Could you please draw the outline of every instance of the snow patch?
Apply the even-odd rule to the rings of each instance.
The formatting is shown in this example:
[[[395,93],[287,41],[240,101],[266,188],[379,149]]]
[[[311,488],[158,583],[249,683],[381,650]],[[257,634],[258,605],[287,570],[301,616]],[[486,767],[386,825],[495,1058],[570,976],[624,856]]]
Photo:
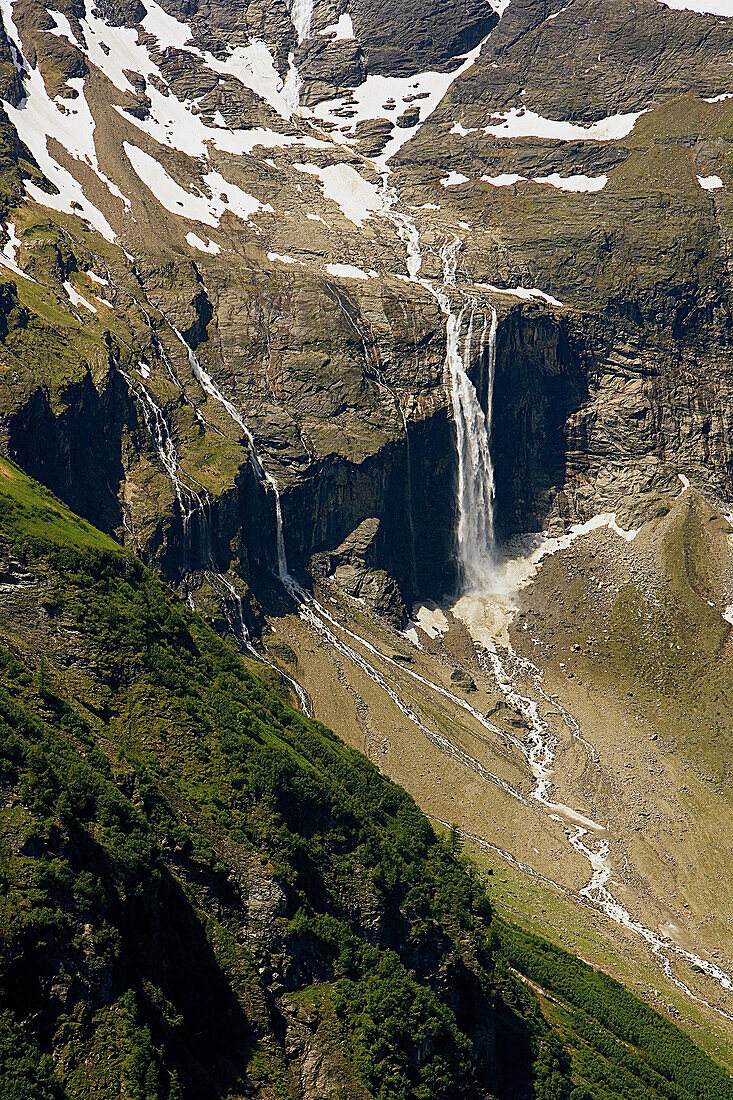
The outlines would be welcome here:
[[[141,22],[142,27],[157,40],[160,47],[164,50],[168,48],[182,49],[193,37],[190,27],[167,13],[157,4],[156,0],[144,0],[146,15]]]
[[[510,186],[520,182],[526,181],[527,177],[514,173],[504,173],[496,176],[482,175],[481,182],[487,182],[495,187]]]
[[[109,285],[109,280],[103,277],[98,275],[92,270],[88,269],[86,272],[87,277],[94,283],[101,285]]]
[[[556,307],[563,308],[563,303],[548,293],[536,288],[529,289],[524,287],[502,288],[492,284],[480,283],[474,283],[476,287],[487,290],[493,293],[507,295],[525,300],[529,300],[540,298],[548,304]]]
[[[92,313],[97,313],[97,308],[88,301],[87,299],[77,292],[69,281],[65,280],[63,285],[73,306],[82,306]]]
[[[658,0],[670,9],[688,11],[700,14],[709,14],[727,18],[733,18],[733,0]]]
[[[382,153],[374,162],[383,170],[390,159],[417,131],[439,104],[453,83],[474,64],[480,53],[482,42],[462,58],[462,63],[451,73],[426,72],[406,77],[394,77],[370,74],[364,82],[343,96],[317,105],[314,109],[314,116],[322,121],[331,123],[334,127],[332,134],[336,141],[341,134],[342,140],[348,140],[347,135],[353,135],[359,122],[370,119],[389,119],[393,124],[392,133]],[[417,105],[420,120],[412,127],[397,127],[395,121],[406,109]],[[394,101],[394,110],[385,110],[385,105]]]
[[[548,184],[562,191],[574,193],[593,193],[601,191],[606,185],[609,177],[605,174],[598,177],[591,177],[581,174],[562,177],[557,172],[545,177],[533,177],[533,182],[540,184]]]
[[[55,10],[47,9],[48,15],[54,19],[55,27],[46,32],[57,37],[65,37],[73,45],[78,49],[82,48],[71,27],[68,17],[64,14]]]
[[[468,177],[459,172],[453,170],[446,176],[441,178],[440,182],[443,187],[446,188],[460,185],[469,181]]]
[[[221,246],[209,238],[208,243],[204,241],[194,232],[187,232],[186,239],[189,245],[202,252],[212,255],[216,255],[221,252]]]
[[[727,100],[733,97],[733,93],[723,93],[709,98],[705,98],[704,102],[711,104],[713,104]]]
[[[16,233],[16,228],[14,224],[9,222],[5,227],[8,236],[8,240],[3,247],[0,257],[0,264],[6,267],[14,273],[33,282],[37,281],[22,270],[17,261],[17,255],[20,245],[20,241]]]
[[[287,265],[300,263],[299,261],[288,255],[276,253],[277,252],[268,252],[267,256],[269,260],[279,262]]]
[[[678,472],[677,476],[681,483],[683,487],[679,495],[681,495],[690,488],[690,480],[684,475]]]
[[[293,113],[292,97],[286,93],[286,87],[276,68],[273,56],[267,45],[259,39],[253,39],[246,47],[236,46],[225,60],[220,60],[208,51],[203,56],[205,63],[212,71],[233,77],[261,98],[278,114],[288,121]]]
[[[586,126],[567,121],[559,121],[548,119],[532,111],[521,108],[512,108],[507,112],[492,114],[492,119],[502,120],[487,125],[482,131],[486,134],[501,138],[534,137],[560,141],[583,140],[609,141],[626,137],[630,134],[637,120],[646,111],[613,115]]]
[[[351,16],[347,13],[341,14],[337,23],[329,25],[320,32],[321,36],[331,35],[331,41],[337,41],[354,40],[354,35],[353,24]]]
[[[55,139],[72,158],[87,165],[107,187],[111,194],[121,199],[129,208],[129,201],[99,168],[94,141],[95,123],[84,94],[84,79],[71,77],[66,83],[77,93],[75,99],[66,99],[58,95],[53,101],[49,96],[40,69],[31,67],[23,55],[20,36],[13,19],[13,0],[0,0],[0,11],[16,68],[23,73],[24,99],[18,107],[4,100],[4,108],[19,137],[27,146],[46,177],[57,190],[57,194],[50,194],[27,179],[25,185],[28,195],[38,203],[61,213],[82,217],[109,242],[115,241],[114,231],[101,211],[86,198],[82,187],[69,171],[57,163],[48,151],[48,139]]]
[[[217,172],[212,171],[203,176],[203,182],[210,189],[211,197],[207,198],[200,193],[193,193],[180,186],[157,160],[137,147],[127,142],[123,142],[123,148],[136,174],[163,207],[172,213],[217,228],[225,212],[229,211],[245,222],[257,211],[275,212],[269,204],[264,205],[255,198],[228,181]]]
[[[432,601],[427,602],[413,609],[413,621],[433,640],[449,631],[449,623],[443,611]]]
[[[339,206],[345,218],[360,227],[373,214],[385,208],[385,200],[375,185],[368,182],[350,165],[341,163],[327,166],[322,168],[314,164],[293,164],[296,170],[308,174],[318,176],[322,183],[324,196]]]
[[[291,0],[290,11],[290,15],[291,21],[296,31],[299,45],[309,36],[314,4],[314,0]]]
[[[349,278],[353,279],[366,280],[370,277],[365,271],[351,264],[337,263],[330,263],[326,265],[326,271],[333,276]]]
[[[722,615],[723,619],[727,622],[733,625],[733,604],[729,604],[731,605],[727,605]]]
[[[417,631],[417,625],[413,620],[409,620],[406,628],[402,631],[400,633],[418,649],[422,649],[423,647],[419,640],[419,637]]]
[[[704,190],[710,191],[719,189],[723,187],[723,181],[719,176],[713,175],[706,177],[702,177],[698,175],[697,178],[700,187]]]

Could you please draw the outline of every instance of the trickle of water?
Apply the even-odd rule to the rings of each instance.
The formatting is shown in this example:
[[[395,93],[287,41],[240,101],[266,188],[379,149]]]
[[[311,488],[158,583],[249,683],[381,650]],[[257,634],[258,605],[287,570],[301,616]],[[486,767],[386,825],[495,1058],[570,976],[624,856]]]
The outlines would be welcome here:
[[[171,326],[174,332],[185,348],[192,371],[206,393],[220,403],[225,409],[230,417],[241,429],[248,443],[251,464],[256,475],[265,485],[268,491],[273,494],[276,525],[276,548],[278,577],[285,584],[290,577],[285,550],[282,511],[280,493],[275,479],[264,467],[259,457],[253,435],[235,405],[226,398],[215,382],[203,367],[195,353],[176,326]]]
[[[242,651],[273,668],[294,691],[305,714],[313,717],[313,703],[308,693],[297,681],[259,653],[252,644],[245,620],[242,597],[230,579],[218,569],[213,551],[209,515],[211,500],[207,491],[197,483],[199,491],[191,488],[185,480],[186,476],[179,462],[174,442],[164,414],[142,382],[136,384],[129,375],[118,366],[131,392],[140,404],[147,429],[155,445],[161,463],[172,483],[180,511],[184,537],[183,558],[184,577],[183,584],[189,606],[194,609],[195,574],[198,569],[217,594],[233,636]],[[252,436],[233,405],[226,400],[204,370],[180,333],[175,332],[189,351],[189,360],[205,390],[222,402],[244,432],[250,445],[250,453],[253,466],[274,492],[277,529],[278,570],[280,578],[290,580],[285,555],[279,493],[273,480],[262,467],[255,450]],[[199,533],[201,563],[194,562],[193,543],[194,525]]]

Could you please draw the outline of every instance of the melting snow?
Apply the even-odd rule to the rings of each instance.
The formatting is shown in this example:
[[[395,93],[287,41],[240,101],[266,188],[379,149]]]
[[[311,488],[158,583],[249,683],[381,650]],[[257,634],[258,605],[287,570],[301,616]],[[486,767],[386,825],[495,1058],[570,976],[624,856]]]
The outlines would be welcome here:
[[[301,172],[318,176],[322,183],[324,196],[339,205],[344,217],[359,227],[374,213],[383,209],[386,201],[375,185],[368,182],[349,164],[335,164],[322,168],[314,164],[296,164],[292,167]]]
[[[680,494],[681,495],[690,488],[690,481],[685,475],[678,473],[677,477],[680,481],[683,487]]]
[[[534,112],[523,108],[513,108],[507,112],[494,114],[491,118],[502,120],[484,127],[483,133],[501,138],[534,137],[563,141],[580,140],[608,141],[623,138],[629,135],[638,119],[645,111],[613,115],[586,126],[567,121],[557,121],[545,118]]]
[[[551,295],[536,288],[529,289],[524,287],[504,288],[496,286],[492,284],[480,283],[474,283],[475,286],[481,289],[485,289],[498,294],[503,294],[519,298],[523,300],[530,300],[535,298],[539,298],[551,305],[562,308],[563,303]]]
[[[151,373],[151,369],[149,365],[143,361],[139,361],[138,368],[139,372],[146,381],[149,378]]]
[[[288,255],[272,252],[268,252],[267,254],[268,260],[275,261],[285,264],[295,264],[300,262]]]
[[[527,177],[514,173],[506,173],[496,176],[485,175],[481,176],[481,181],[486,182],[496,187],[509,186],[517,183],[526,181]]]
[[[4,101],[3,105],[20,138],[28,147],[45,176],[58,191],[56,195],[50,194],[29,180],[25,181],[26,190],[32,199],[49,208],[65,214],[75,214],[84,218],[108,241],[115,241],[114,231],[101,211],[87,199],[79,182],[64,168],[55,161],[48,150],[48,138],[54,138],[72,158],[86,164],[106,185],[110,193],[129,203],[119,190],[101,171],[98,164],[93,136],[95,125],[84,94],[84,81],[80,78],[70,78],[67,83],[78,93],[76,99],[50,98],[40,71],[26,63],[23,84],[26,97],[18,108]],[[21,65],[20,36],[12,18],[12,0],[1,0],[0,5],[5,29],[18,69]]]
[[[203,57],[207,66],[212,70],[223,75],[230,75],[265,101],[284,119],[289,120],[293,113],[292,97],[287,94],[285,85],[276,68],[272,54],[266,44],[258,39],[253,39],[247,47],[237,46],[225,60],[221,61],[208,51]]]
[[[608,182],[608,176],[604,174],[598,177],[590,177],[582,174],[563,177],[556,172],[546,177],[534,177],[533,182],[540,184],[548,184],[560,190],[573,193],[593,193],[602,190]]]
[[[9,238],[3,247],[0,257],[0,264],[1,264],[22,277],[34,282],[36,281],[24,272],[17,262],[17,251],[20,246],[20,241],[17,236],[16,231],[16,226],[12,223],[7,223],[5,228]]]
[[[577,193],[585,192],[590,193],[597,192],[603,189],[608,181],[608,176],[604,174],[598,177],[592,177],[581,175],[562,176],[558,173],[554,173],[546,177],[527,177],[514,173],[508,173],[492,177],[487,175],[482,176],[481,180],[497,187],[514,185],[520,182],[530,182],[549,185],[566,192]]]
[[[723,188],[723,181],[719,176],[713,175],[706,177],[702,177],[698,175],[697,179],[701,188],[708,191]]]
[[[449,623],[444,613],[437,605],[430,601],[426,604],[413,608],[413,620],[430,638],[434,639],[448,631]]]
[[[65,280],[63,285],[72,304],[75,306],[81,305],[89,311],[96,314],[97,310],[95,306],[90,303],[87,299],[77,292],[69,281]]]
[[[194,37],[189,27],[164,11],[154,0],[144,0],[144,6],[147,13],[141,24],[146,31],[156,38],[162,49],[171,48],[181,49]]]
[[[472,133],[477,132],[477,128],[465,128],[460,122],[455,121],[449,133],[461,136],[467,136]]]
[[[468,177],[454,170],[446,176],[441,178],[440,181],[441,185],[445,188],[459,185],[468,182]]]
[[[87,277],[93,282],[99,285],[109,285],[109,280],[96,274],[93,270],[90,269],[86,271]]]
[[[725,610],[722,614],[723,619],[732,625],[733,625],[733,604],[726,606]]]
[[[204,253],[215,255],[221,252],[221,246],[209,238],[208,243],[204,242],[195,232],[187,232],[186,239],[191,246]]]
[[[365,280],[369,278],[369,275],[361,269],[353,265],[340,263],[331,263],[326,265],[326,271],[330,274],[338,277],[342,277],[354,279]]]
[[[358,122],[369,119],[386,118],[393,122],[409,107],[417,106],[420,120],[412,127],[393,127],[391,136],[382,153],[374,162],[381,167],[410,139],[438,105],[454,82],[474,64],[480,53],[482,42],[465,56],[457,69],[449,73],[426,72],[407,77],[393,77],[370,74],[364,82],[345,96],[318,104],[314,109],[314,116],[335,126],[332,136],[354,134]],[[387,111],[383,105],[394,100],[395,110]]]
[[[417,631],[417,625],[413,620],[409,620],[406,628],[402,631],[400,633],[414,645],[419,649],[423,648],[422,644],[420,643]]]
[[[274,212],[269,204],[264,205],[255,198],[228,181],[217,172],[212,171],[203,176],[203,182],[211,192],[211,199],[199,193],[195,194],[181,187],[153,157],[128,142],[123,142],[123,148],[135,172],[164,208],[175,214],[214,227],[218,226],[224,213],[229,211],[244,221],[248,220],[251,215],[260,210]]]
[[[728,99],[733,98],[733,93],[723,93],[709,98],[705,98],[704,101],[710,104],[714,104]]]
[[[299,45],[309,36],[313,10],[314,0],[292,0],[290,7],[290,15],[291,21],[296,31]]]
[[[352,19],[348,13],[341,14],[337,23],[329,25],[320,32],[321,36],[332,35],[332,41],[354,40],[354,33]]]
[[[71,27],[68,17],[64,14],[58,11],[47,9],[48,14],[54,19],[56,27],[46,32],[58,37],[66,37],[70,43],[80,50],[82,48]]]

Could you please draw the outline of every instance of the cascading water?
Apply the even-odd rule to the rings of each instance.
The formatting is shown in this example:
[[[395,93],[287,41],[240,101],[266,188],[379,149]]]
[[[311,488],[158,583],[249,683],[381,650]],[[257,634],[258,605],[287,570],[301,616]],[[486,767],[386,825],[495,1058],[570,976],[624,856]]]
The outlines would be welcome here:
[[[443,273],[442,288],[420,276],[423,259],[421,250],[419,229],[411,217],[393,208],[400,199],[384,175],[385,216],[391,220],[407,251],[406,265],[410,281],[418,283],[434,297],[446,319],[446,365],[450,379],[450,395],[456,429],[458,468],[457,508],[458,512],[457,544],[461,586],[465,592],[484,592],[496,582],[494,514],[495,484],[490,444],[498,319],[496,310],[490,306],[491,323],[486,347],[486,315],[480,338],[479,360],[483,370],[484,352],[487,360],[487,409],[485,414],[475,387],[468,374],[472,359],[475,307],[475,302],[466,302],[456,314],[449,293],[455,288],[458,253],[462,242],[456,235],[439,250]],[[464,322],[467,313],[468,321],[464,337]]]
[[[264,483],[268,491],[273,495],[276,524],[276,548],[278,577],[285,583],[290,577],[288,570],[284,541],[284,532],[280,494],[275,478],[264,468],[257,451],[253,435],[236,407],[227,399],[211,377],[205,370],[180,331],[172,325],[172,329],[185,348],[194,375],[206,393],[220,403],[225,409],[230,417],[241,429],[248,443],[251,464],[256,476]]]
[[[162,464],[172,483],[180,511],[184,537],[183,558],[183,585],[188,604],[193,608],[194,577],[196,572],[206,579],[218,596],[232,634],[240,648],[250,656],[272,667],[293,689],[306,716],[313,717],[313,705],[309,695],[297,681],[261,655],[253,646],[245,621],[242,597],[230,579],[218,569],[213,552],[209,516],[211,499],[207,491],[197,483],[197,489],[190,488],[178,459],[174,442],[164,414],[144,385],[134,383],[130,376],[118,366],[131,392],[140,404],[145,422]],[[275,485],[278,561],[279,574],[288,573],[285,558],[279,495]],[[261,467],[250,433],[237,414],[234,418],[244,431],[248,440],[254,469],[267,481],[269,476]],[[216,396],[219,392],[200,366],[190,347],[189,354],[195,359],[198,366],[197,376],[208,380],[212,388],[206,390]],[[199,554],[194,554],[194,524],[198,530]],[[222,397],[222,401],[236,413],[234,407]],[[177,332],[179,337],[188,349],[185,339]],[[274,485],[270,477],[268,484]]]
[[[443,287],[432,291],[446,319],[446,364],[450,377],[452,406],[456,431],[458,463],[458,488],[457,497],[458,519],[457,539],[461,584],[466,592],[485,591],[496,571],[494,519],[495,481],[490,449],[490,431],[495,359],[497,314],[493,307],[488,354],[488,407],[485,415],[474,385],[467,372],[471,362],[475,306],[465,304],[456,314],[451,301],[449,290],[454,287],[459,239],[455,238],[441,249],[443,268]],[[462,339],[466,313],[469,319]]]

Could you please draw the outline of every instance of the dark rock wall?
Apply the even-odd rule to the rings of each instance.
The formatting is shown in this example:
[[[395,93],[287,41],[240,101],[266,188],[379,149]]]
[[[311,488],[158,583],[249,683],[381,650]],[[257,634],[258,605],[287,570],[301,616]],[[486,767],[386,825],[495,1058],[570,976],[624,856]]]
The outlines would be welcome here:
[[[30,474],[50,489],[76,512],[106,532],[112,533],[122,525],[120,491],[124,476],[121,439],[123,428],[134,421],[134,413],[123,380],[112,370],[99,391],[88,372],[80,383],[69,386],[63,396],[65,408],[55,416],[47,397],[41,387],[11,417],[6,428],[10,456]]]
[[[557,491],[565,484],[567,440],[564,427],[568,418],[588,397],[586,383],[577,357],[570,347],[563,322],[535,307],[514,308],[500,322],[497,337],[497,352],[492,414],[492,448],[496,485],[496,527],[499,540],[523,531],[543,529]],[[480,395],[486,404],[487,394]]]

